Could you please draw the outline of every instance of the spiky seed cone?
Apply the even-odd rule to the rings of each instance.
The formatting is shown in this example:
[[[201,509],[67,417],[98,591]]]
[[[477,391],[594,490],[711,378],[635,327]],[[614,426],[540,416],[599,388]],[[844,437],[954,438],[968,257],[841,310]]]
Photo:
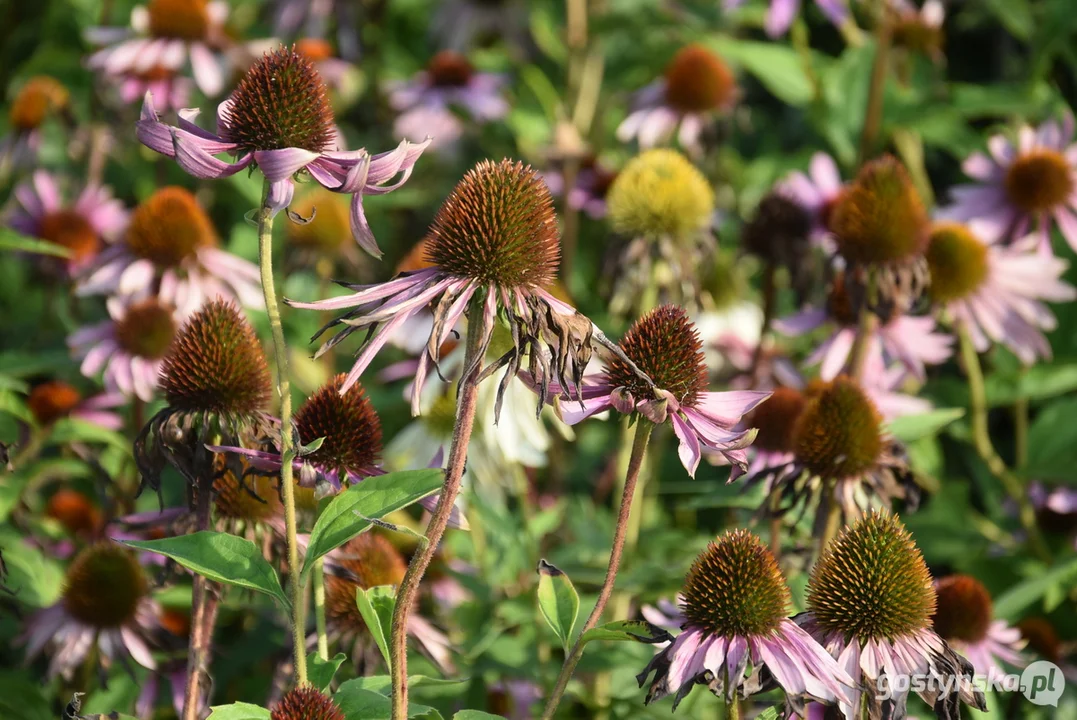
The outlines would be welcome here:
[[[666,99],[670,106],[684,113],[706,112],[727,106],[735,97],[736,85],[732,72],[719,56],[700,45],[692,44],[681,49],[666,68]]]
[[[65,488],[57,491],[49,498],[46,508],[46,516],[57,520],[69,534],[74,536],[92,533],[100,527],[102,517],[100,512],[87,496],[77,491]]]
[[[433,56],[426,69],[430,82],[437,87],[463,87],[467,85],[474,72],[474,68],[464,55],[450,50],[443,50]]]
[[[1044,212],[1065,204],[1075,189],[1069,162],[1061,153],[1050,149],[1040,148],[1017,157],[1008,170],[1004,179],[1004,185],[1007,195],[1013,204],[1027,213],[1037,213]]]
[[[150,34],[156,37],[192,41],[205,39],[209,25],[209,15],[206,0],[151,0],[146,7],[148,17]]]
[[[770,551],[755,535],[744,529],[724,533],[698,557],[688,573],[684,585],[682,607],[689,623],[700,626],[717,635],[728,637],[764,635],[774,630],[786,616],[790,603],[790,594],[778,565]]]
[[[932,620],[935,632],[946,640],[957,640],[974,643],[982,640],[986,637],[993,619],[993,604],[989,593],[982,583],[969,575],[952,575],[936,581],[935,588],[937,599],[935,612]]]
[[[326,609],[327,619],[342,631],[356,632],[365,630],[366,626],[356,605],[356,590],[385,585],[398,586],[403,579],[407,569],[407,563],[390,541],[382,535],[367,532],[361,534],[342,546],[333,559],[333,565],[338,569],[326,573]]]
[[[848,262],[863,264],[885,264],[909,261],[921,255],[926,247],[929,229],[928,216],[921,200],[904,166],[894,157],[887,155],[865,164],[854,181],[847,187],[833,211],[830,225],[837,242],[839,252]]]
[[[47,240],[69,251],[69,261],[76,263],[90,259],[96,255],[101,245],[101,240],[96,231],[84,215],[74,210],[60,209],[43,216],[40,221],[37,234],[43,239]]]
[[[27,399],[27,405],[36,422],[40,425],[48,425],[68,415],[80,402],[82,398],[78,390],[69,384],[62,381],[54,380],[41,383],[33,387]]]
[[[130,551],[110,541],[105,541],[83,549],[73,560],[66,573],[63,594],[63,602],[68,614],[93,628],[102,629],[117,627],[134,619],[140,600],[148,593],[148,584],[142,569]]]
[[[308,684],[294,689],[284,695],[272,711],[270,715],[271,720],[345,720],[345,715],[332,699]]]
[[[759,429],[753,446],[764,451],[779,453],[789,453],[794,451],[794,430],[797,421],[808,401],[803,393],[795,388],[776,387],[770,397],[752,411],[744,420],[746,426]]]
[[[794,451],[797,459],[813,473],[823,478],[838,479],[857,477],[875,465],[885,446],[882,431],[882,418],[874,404],[856,382],[844,376],[840,376],[810,399],[797,420],[793,432]]]
[[[262,347],[253,329],[235,304],[229,301],[217,300],[204,306],[188,320],[180,331],[163,363],[160,380],[160,385],[170,406],[179,410],[222,414],[243,415],[262,411],[268,404],[271,393],[271,378]]]
[[[714,208],[714,194],[704,175],[682,155],[674,150],[657,149],[644,152],[629,162],[613,181],[607,196],[608,215],[612,226],[617,232],[629,236],[637,236],[685,238],[694,235],[710,225]]]
[[[138,257],[150,260],[159,268],[171,268],[196,255],[199,250],[216,245],[216,235],[212,222],[191,191],[175,186],[168,186],[158,190],[135,209],[126,232],[126,242],[132,253]]]
[[[213,483],[214,494],[213,499],[219,517],[254,523],[267,520],[282,515],[283,507],[279,495],[275,478],[259,475],[249,475],[241,480],[230,470],[220,475]]]
[[[1058,664],[1062,654],[1061,643],[1053,624],[1041,617],[1029,617],[1020,621],[1017,626],[1023,638],[1027,641],[1029,649],[1042,656],[1047,660]]]
[[[979,289],[987,279],[989,271],[987,246],[975,237],[966,226],[955,223],[941,223],[933,227],[925,256],[932,279],[928,291],[932,301],[941,304],[965,298]]]
[[[779,264],[783,264],[794,258],[799,258],[807,248],[812,225],[811,217],[803,206],[777,192],[772,192],[765,196],[760,202],[753,219],[743,228],[742,239],[745,250],[763,259]]]
[[[672,305],[662,305],[633,323],[620,343],[622,350],[639,368],[652,379],[657,387],[668,391],[683,405],[691,407],[707,386],[707,371],[699,334],[683,309]],[[629,367],[617,358],[608,364],[608,375],[612,387],[624,387],[636,398],[648,398],[653,391]]]
[[[26,132],[40,127],[50,112],[64,107],[68,104],[69,94],[66,88],[57,80],[49,76],[34,76],[19,91],[12,103],[9,112],[11,127],[17,131]]]
[[[291,205],[291,210],[302,217],[312,219],[306,223],[290,223],[286,225],[290,241],[297,247],[331,256],[337,255],[351,240],[349,210],[342,196],[319,186],[304,195]]]
[[[555,280],[560,260],[560,234],[551,196],[543,178],[529,166],[505,159],[499,162],[482,161],[465,175],[439,209],[433,221],[427,240],[427,260],[451,274],[506,288],[530,286],[544,288]]]
[[[812,572],[807,591],[806,606],[823,629],[842,633],[846,639],[856,638],[861,644],[869,640],[892,640],[929,627],[937,600],[931,576],[920,552],[911,536],[896,516],[884,511],[874,511],[851,527],[846,527],[827,547]]]
[[[309,397],[296,413],[295,422],[301,443],[307,444],[319,438],[325,438],[321,446],[312,453],[303,457],[306,461],[344,471],[358,471],[369,470],[376,466],[382,447],[382,433],[379,417],[360,383],[353,384],[345,394],[340,392],[346,378],[346,374],[339,374]]]
[[[271,53],[267,53],[250,68],[231,96],[231,103],[221,114],[221,134],[226,139],[237,144],[246,151],[298,148],[316,153],[324,152],[332,147],[334,139],[334,120],[325,83],[308,59],[293,48],[282,47]]]
[[[177,330],[172,307],[164,305],[154,296],[129,305],[122,320],[117,321],[114,330],[118,345],[133,356],[153,360],[161,359],[169,352]]]

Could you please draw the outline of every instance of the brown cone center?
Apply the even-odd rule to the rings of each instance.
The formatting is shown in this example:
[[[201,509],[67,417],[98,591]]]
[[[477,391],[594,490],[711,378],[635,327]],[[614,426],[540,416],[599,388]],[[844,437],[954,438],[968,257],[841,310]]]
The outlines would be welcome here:
[[[678,52],[666,69],[666,99],[670,106],[685,113],[713,111],[729,103],[735,89],[735,82],[732,73],[723,61],[712,52],[698,45],[691,45]]]
[[[1007,194],[1012,203],[1025,212],[1034,213],[1047,211],[1065,203],[1075,189],[1073,174],[1065,158],[1057,151],[1046,149],[1038,149],[1017,158],[1009,168],[1004,179],[1004,186]]]
[[[449,50],[445,50],[436,54],[430,61],[427,67],[427,72],[432,84],[437,87],[462,87],[467,85],[474,72],[474,68],[464,55]]]
[[[128,307],[124,318],[116,323],[115,334],[120,347],[132,355],[151,360],[157,360],[165,356],[175,336],[177,328],[171,308],[164,306],[155,297],[132,304]]]
[[[76,262],[88,259],[94,256],[100,248],[101,241],[96,231],[87,219],[76,211],[64,209],[47,214],[40,220],[38,232],[41,237],[66,249],[71,253],[71,261]]]
[[[59,381],[49,381],[38,385],[33,388],[28,396],[27,403],[34,418],[40,425],[48,425],[59,419],[67,416],[81,401],[81,394],[72,385]]]
[[[78,620],[95,628],[112,628],[128,623],[134,619],[139,603],[148,591],[148,584],[142,569],[129,551],[111,542],[103,542],[85,549],[73,561],[67,571],[63,593],[63,602],[68,613]]]
[[[155,37],[193,41],[205,39],[209,26],[209,18],[206,0],[151,0],[147,6],[150,33]]]
[[[941,579],[936,584],[937,605],[932,621],[936,633],[948,640],[958,640],[971,643],[979,642],[986,637],[992,621],[992,601],[985,587],[976,579],[966,575],[953,575]]]
[[[171,268],[196,255],[199,250],[215,245],[216,237],[211,221],[193,194],[181,187],[164,187],[138,206],[132,215],[126,236],[126,241],[132,253],[138,257],[149,260],[160,268]]]

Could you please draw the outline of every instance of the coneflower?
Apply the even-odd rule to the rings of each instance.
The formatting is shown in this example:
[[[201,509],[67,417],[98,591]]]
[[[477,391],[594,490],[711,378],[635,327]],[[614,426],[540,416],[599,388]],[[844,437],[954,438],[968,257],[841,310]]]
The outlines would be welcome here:
[[[744,529],[724,533],[698,556],[687,575],[680,600],[684,621],[680,636],[652,659],[637,679],[642,687],[653,670],[655,674],[646,698],[647,704],[672,693],[674,709],[696,684],[706,684],[715,695],[723,695],[729,704],[763,689],[760,678],[769,674],[785,692],[787,709],[803,716],[803,701],[810,699],[819,702],[848,704],[855,687],[854,681],[812,637],[787,617],[791,596],[774,556],[758,538]]]
[[[31,165],[41,143],[41,128],[50,117],[59,114],[65,123],[73,125],[74,121],[69,112],[70,93],[60,81],[51,76],[39,75],[30,78],[15,95],[8,110],[10,133],[0,139],[0,164],[19,167]]]
[[[27,398],[27,406],[35,421],[42,426],[48,426],[64,418],[71,417],[112,430],[119,430],[123,425],[123,417],[114,410],[126,403],[126,398],[119,392],[104,393],[84,398],[77,388],[61,380],[49,380],[34,385]]]
[[[294,191],[293,177],[301,173],[332,191],[351,195],[352,232],[359,245],[375,256],[381,256],[361,207],[363,194],[384,194],[404,184],[429,140],[416,144],[404,140],[395,150],[372,156],[366,150],[340,151],[326,86],[309,60],[293,48],[282,47],[255,62],[229,98],[218,107],[218,135],[214,135],[193,125],[197,109],[180,110],[180,127],[171,126],[159,121],[151,95],[147,94],[136,130],[141,143],[175,160],[185,171],[199,178],[212,179],[230,176],[248,167],[257,167],[269,182],[268,206],[273,213],[290,206]],[[231,164],[213,157],[222,152],[239,156]],[[402,177],[394,184],[387,184],[398,175]]]
[[[1000,676],[1006,672],[1000,661],[1012,667],[1022,667],[1028,663],[1019,651],[1025,646],[1020,630],[1011,626],[1003,620],[994,618],[992,598],[980,581],[968,575],[956,574],[935,580],[936,608],[931,621],[934,631],[970,662],[977,674]]]
[[[306,685],[293,689],[284,695],[270,713],[270,720],[345,720],[345,714],[333,700],[312,686]]]
[[[807,612],[797,617],[797,623],[822,644],[855,681],[857,689],[850,691],[850,701],[838,703],[846,718],[858,717],[865,702],[872,717],[904,718],[909,685],[894,682],[899,676],[929,679],[928,687],[917,693],[942,717],[957,717],[962,701],[983,711],[986,707],[983,693],[970,682],[974,667],[947,644],[931,627],[936,605],[936,594],[929,571],[913,539],[896,516],[884,511],[871,513],[851,527],[845,528],[826,548],[811,573],[806,596]],[[885,689],[892,692],[887,699],[882,699]]]

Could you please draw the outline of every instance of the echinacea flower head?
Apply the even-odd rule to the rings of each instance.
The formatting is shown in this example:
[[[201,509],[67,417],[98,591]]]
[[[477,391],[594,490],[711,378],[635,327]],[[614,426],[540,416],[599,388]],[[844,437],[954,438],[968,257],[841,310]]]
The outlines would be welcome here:
[[[760,679],[765,668],[787,695],[787,706],[795,710],[807,699],[831,703],[845,699],[854,682],[806,632],[787,618],[791,595],[772,552],[754,535],[744,529],[725,533],[700,554],[686,576],[680,602],[684,617],[683,632],[654,658],[637,678],[642,686],[652,671],[656,673],[647,695],[647,704],[672,693],[675,707],[696,683],[708,685],[712,692],[730,699],[746,697],[762,690]]]
[[[295,688],[284,695],[270,713],[270,720],[345,720],[344,712],[340,708],[332,699],[313,686],[304,685]]]
[[[481,361],[489,347],[499,308],[511,329],[512,346],[487,372],[506,367],[500,390],[515,376],[525,355],[530,373],[544,396],[555,379],[563,388],[577,385],[591,353],[592,322],[549,293],[560,261],[560,234],[549,191],[539,175],[527,165],[505,159],[500,162],[483,161],[467,173],[438,210],[424,242],[426,268],[402,273],[386,284],[344,286],[357,291],[351,295],[312,303],[288,302],[295,307],[317,310],[353,309],[324,328],[341,326],[336,335],[320,348],[319,356],[354,332],[369,333],[340,389],[344,393],[354,384],[383,345],[410,319],[433,306],[433,321],[426,349],[421,355],[412,388],[412,414],[419,414],[422,388],[431,367],[439,362],[442,347],[470,306],[474,306],[468,318],[475,321],[467,332],[478,333],[482,343],[476,359]],[[477,368],[464,368],[465,376]]]
[[[943,4],[938,0],[926,0],[920,8],[908,0],[890,0],[890,11],[892,15],[892,41],[895,47],[923,55],[936,62],[942,62],[945,58],[943,51],[945,37],[943,27],[945,12]]]
[[[213,484],[213,500],[217,517],[231,522],[234,526],[242,523],[246,526],[251,526],[274,519],[283,513],[283,507],[274,477],[253,473],[242,473],[238,475],[222,462],[222,468]]]
[[[49,118],[59,113],[67,120],[70,93],[61,82],[50,76],[41,75],[32,77],[21,87],[12,100],[8,110],[10,134],[0,139],[0,161],[11,166],[19,167],[31,164],[41,141],[41,128]]]
[[[666,143],[676,131],[680,146],[696,156],[702,152],[700,138],[705,128],[718,114],[728,111],[736,102],[739,92],[733,74],[724,60],[715,53],[702,45],[692,44],[680,49],[666,67],[664,77],[641,90],[638,95],[634,109],[617,129],[617,137],[624,143],[636,137],[641,148],[645,149]]]
[[[113,198],[110,189],[99,186],[88,186],[83,189],[73,203],[66,203],[57,180],[45,171],[37,170],[30,180],[16,187],[14,193],[17,204],[7,218],[7,224],[14,230],[55,244],[69,253],[58,269],[52,260],[44,263],[45,270],[57,270],[63,277],[73,277],[91,265],[104,246],[118,235],[127,224],[128,214],[121,202]]]
[[[27,406],[37,425],[44,427],[69,417],[91,423],[107,429],[117,430],[123,426],[123,418],[114,410],[125,403],[126,399],[122,394],[113,392],[84,397],[77,388],[62,380],[47,380],[33,386],[27,398]]]
[[[56,604],[38,612],[30,619],[23,639],[27,645],[26,657],[33,657],[48,645],[54,648],[48,676],[60,675],[68,679],[95,649],[106,668],[116,661],[124,662],[131,657],[146,668],[155,669],[155,664],[146,640],[155,622],[156,607],[149,595],[150,583],[133,553],[112,541],[103,541],[87,547],[75,556],[66,571],[61,597]]]
[[[799,171],[792,172],[775,187],[777,193],[794,201],[800,205],[809,213],[812,223],[811,238],[816,245],[829,248],[833,241],[831,230],[831,222],[834,210],[845,188],[840,172],[834,159],[825,153],[817,152],[811,158],[807,175]]]
[[[1077,298],[1077,291],[1062,278],[1068,267],[1068,262],[1037,250],[1038,240],[1034,235],[1008,245],[985,242],[973,232],[979,225],[944,222],[933,226],[926,255],[931,281],[928,293],[932,302],[944,311],[957,326],[968,332],[977,350],[985,352],[993,341],[1006,346],[1026,365],[1051,356],[1051,348],[1042,331],[1056,328],[1055,316],[1043,301],[1066,302]]]
[[[604,372],[586,378],[580,398],[569,395],[557,398],[558,413],[566,423],[573,425],[593,415],[613,408],[623,413],[637,413],[656,423],[670,422],[679,441],[679,457],[685,468],[693,477],[704,452],[719,453],[733,466],[731,481],[743,473],[747,465],[746,447],[754,440],[755,432],[750,429],[735,430],[742,417],[769,396],[769,392],[741,391],[719,393],[707,391],[707,370],[698,332],[682,308],[666,305],[655,309],[636,322],[626,333],[620,344],[624,356],[610,359]],[[640,373],[654,381],[649,384]]]
[[[1036,232],[1041,250],[1050,253],[1050,229],[1055,224],[1071,246],[1077,248],[1077,144],[1073,144],[1074,120],[1068,113],[1060,122],[1049,120],[1035,129],[1028,126],[1020,127],[1015,143],[1002,135],[992,136],[988,142],[988,154],[975,152],[963,164],[964,173],[978,182],[956,187],[950,192],[955,203],[945,211],[945,218],[961,222],[974,222],[977,232],[988,242],[1019,240],[1031,232]]]
[[[807,612],[797,618],[801,626],[820,642],[863,689],[852,692],[852,704],[840,704],[847,718],[859,711],[863,700],[875,716],[903,718],[909,686],[891,682],[899,676],[930,676],[934,682],[918,694],[943,717],[957,717],[960,702],[985,710],[983,693],[969,683],[974,668],[931,629],[931,620],[936,608],[936,594],[929,571],[914,540],[896,516],[884,511],[871,513],[852,526],[844,528],[827,546],[811,573],[806,596]],[[879,691],[889,687],[894,693],[885,701]],[[954,678],[958,679],[958,690],[948,692]]]
[[[177,186],[166,186],[155,191],[134,210],[122,239],[100,254],[76,287],[79,294],[127,295],[154,292],[161,300],[175,306],[180,317],[186,317],[207,302],[220,296],[234,298],[247,307],[263,307],[258,269],[254,264],[219,248],[217,234],[207,213],[192,192]]]
[[[172,342],[162,363],[159,383],[167,406],[151,419],[136,439],[135,456],[144,484],[159,491],[160,474],[166,463],[174,467],[193,485],[202,477],[213,474],[213,457],[204,446],[210,437],[219,437],[223,444],[240,446],[242,437],[266,435],[269,418],[265,413],[272,391],[271,377],[262,346],[250,324],[233,302],[218,299],[206,305],[186,321]],[[241,474],[243,469],[237,464],[234,470]]]
[[[751,451],[756,455],[749,469],[750,474],[765,467],[786,463],[792,460],[795,447],[795,431],[796,423],[807,404],[808,394],[794,387],[781,386],[774,388],[770,396],[744,417],[743,426],[757,429],[757,434],[751,446]]]
[[[49,497],[45,510],[45,515],[59,522],[69,535],[79,537],[92,537],[102,526],[102,515],[100,510],[89,497],[78,491],[68,488],[60,488]]]
[[[294,176],[302,173],[332,191],[351,195],[352,232],[359,245],[375,256],[381,256],[362,209],[363,194],[384,194],[404,184],[429,141],[417,144],[404,140],[395,150],[372,156],[366,150],[346,151],[337,149],[339,141],[325,83],[309,60],[293,48],[282,47],[254,62],[231,96],[218,106],[217,135],[201,129],[193,122],[198,113],[196,109],[179,110],[179,127],[160,122],[151,96],[147,94],[136,130],[139,140],[148,147],[175,160],[186,172],[203,179],[217,179],[230,176],[246,168],[257,167],[269,183],[267,205],[273,213],[290,206],[294,192]],[[213,156],[225,152],[236,156],[235,162],[228,163]],[[402,177],[394,184],[387,184],[398,175]]]
[[[1026,662],[1019,652],[1025,644],[1022,640],[1021,631],[994,617],[991,596],[981,582],[972,576],[957,574],[935,580],[936,607],[932,620],[934,631],[970,662],[978,674],[987,675],[992,674],[1000,675],[1006,672],[999,661],[1021,668]]]
[[[811,235],[813,230],[813,221],[809,210],[796,200],[779,191],[771,191],[761,200],[752,219],[743,227],[741,238],[744,251],[756,256],[771,268],[786,268],[790,274],[790,285],[799,296],[804,296],[817,280],[813,271]]]

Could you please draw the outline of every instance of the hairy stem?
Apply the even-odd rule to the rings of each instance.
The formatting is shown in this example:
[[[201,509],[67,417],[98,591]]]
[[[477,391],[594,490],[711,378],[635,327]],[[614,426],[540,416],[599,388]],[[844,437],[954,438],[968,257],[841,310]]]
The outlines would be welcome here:
[[[970,400],[970,420],[974,447],[991,472],[998,478],[1006,492],[1018,507],[1020,521],[1027,535],[1030,547],[1044,561],[1050,563],[1051,557],[1037,524],[1035,510],[1030,501],[1023,483],[1006,465],[993,446],[988,429],[987,408],[984,380],[978,356],[967,330],[962,327],[958,332],[961,357],[968,381]]]
[[[612,593],[622,556],[636,487],[653,424],[640,416],[638,420],[627,471],[606,576],[594,608],[580,631],[574,644],[566,658],[554,688],[549,697],[542,716],[543,720],[552,718],[559,704],[574,670],[584,652],[583,637],[587,631],[597,626]]]
[[[191,631],[188,654],[187,681],[184,692],[183,720],[200,720],[202,707],[208,707],[210,653],[218,606],[218,599],[215,590],[204,576],[195,573],[192,590]],[[213,483],[212,475],[205,473],[200,480],[197,488],[195,514],[197,531],[208,530],[211,522]]]
[[[475,299],[468,311],[467,340],[463,367],[472,369],[459,380],[456,415],[444,484],[439,500],[427,528],[425,539],[413,556],[398,590],[392,619],[390,645],[392,692],[392,720],[404,720],[408,717],[407,656],[407,624],[409,615],[417,597],[420,582],[434,556],[447,525],[459,491],[465,467],[468,447],[473,428],[477,403],[477,393],[482,364],[479,355],[483,350],[484,322],[482,301]]]
[[[324,661],[328,660],[328,642],[325,603],[325,587],[324,564],[323,558],[319,558],[315,563],[313,572],[314,582],[314,608],[317,637],[317,645],[318,657]]]
[[[292,429],[292,406],[289,377],[287,348],[282,325],[272,266],[272,237],[273,215],[267,204],[269,181],[265,180],[263,190],[262,206],[257,215],[258,222],[259,259],[261,283],[273,341],[278,393],[280,400],[281,441],[280,446],[281,457],[286,460],[281,467],[281,483],[284,502],[291,598],[293,609],[293,637],[297,686],[307,683],[305,645],[305,607],[298,552],[293,474],[291,456],[294,452]]]

